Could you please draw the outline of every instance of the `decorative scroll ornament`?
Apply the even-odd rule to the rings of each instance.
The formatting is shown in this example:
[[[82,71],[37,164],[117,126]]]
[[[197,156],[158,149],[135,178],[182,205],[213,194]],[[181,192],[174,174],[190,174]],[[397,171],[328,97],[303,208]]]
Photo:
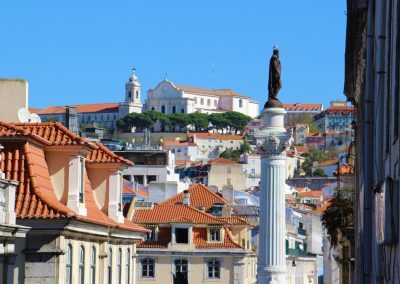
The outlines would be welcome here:
[[[289,131],[285,133],[274,134],[270,134],[269,136],[259,139],[257,145],[260,152],[267,153],[273,153],[277,154],[283,152],[287,149],[291,147],[293,140],[292,135],[293,134]]]

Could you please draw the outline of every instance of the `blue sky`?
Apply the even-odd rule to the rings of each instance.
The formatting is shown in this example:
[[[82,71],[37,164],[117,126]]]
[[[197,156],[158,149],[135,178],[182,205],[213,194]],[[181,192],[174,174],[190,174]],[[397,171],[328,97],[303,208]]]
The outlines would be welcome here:
[[[330,100],[343,99],[344,61],[346,11],[345,0],[327,1],[304,0],[268,1],[203,0],[195,1],[170,0],[158,1],[47,1],[3,1],[0,5],[0,25],[2,29],[2,38],[0,46],[0,77],[17,77],[29,80],[29,107],[90,103],[113,102],[123,101],[124,96],[124,85],[134,65],[142,85],[142,101],[148,89],[164,79],[166,73],[170,81],[179,84],[208,88],[230,88],[258,100],[262,106],[267,97],[267,82],[268,62],[275,44],[279,46],[282,65],[283,87],[278,97],[285,103],[323,103],[326,108]]]

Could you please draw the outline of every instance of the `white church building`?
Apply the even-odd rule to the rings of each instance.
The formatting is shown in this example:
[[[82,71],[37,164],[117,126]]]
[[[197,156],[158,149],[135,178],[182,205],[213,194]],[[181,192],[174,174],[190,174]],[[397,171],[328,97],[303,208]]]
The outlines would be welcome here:
[[[144,111],[148,111],[153,110],[168,114],[177,112],[188,113],[198,112],[211,114],[212,113],[218,113],[230,111],[240,112],[253,118],[259,115],[259,107],[258,102],[231,89],[220,89],[214,90],[180,85],[176,85],[168,80],[166,79],[161,82],[153,89],[148,90],[147,94],[147,98],[144,105]]]

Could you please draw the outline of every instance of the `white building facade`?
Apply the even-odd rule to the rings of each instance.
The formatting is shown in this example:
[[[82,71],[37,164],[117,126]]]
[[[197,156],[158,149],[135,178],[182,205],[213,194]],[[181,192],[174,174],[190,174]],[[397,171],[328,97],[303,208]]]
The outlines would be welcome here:
[[[207,113],[216,113],[232,111],[240,112],[253,118],[259,114],[259,109],[258,102],[246,96],[240,94],[230,89],[214,90],[178,85],[176,85],[166,79],[161,82],[153,89],[148,90],[147,95],[147,100],[145,101],[144,110],[147,111],[153,110],[167,114],[179,112],[182,113],[192,113],[196,112]]]

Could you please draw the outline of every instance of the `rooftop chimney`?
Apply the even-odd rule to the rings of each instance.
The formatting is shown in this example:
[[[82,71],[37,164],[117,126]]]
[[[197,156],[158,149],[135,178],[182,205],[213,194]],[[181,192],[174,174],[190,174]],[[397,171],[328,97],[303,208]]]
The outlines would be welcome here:
[[[184,190],[183,193],[183,197],[182,204],[185,205],[190,206],[190,195],[189,190]]]

